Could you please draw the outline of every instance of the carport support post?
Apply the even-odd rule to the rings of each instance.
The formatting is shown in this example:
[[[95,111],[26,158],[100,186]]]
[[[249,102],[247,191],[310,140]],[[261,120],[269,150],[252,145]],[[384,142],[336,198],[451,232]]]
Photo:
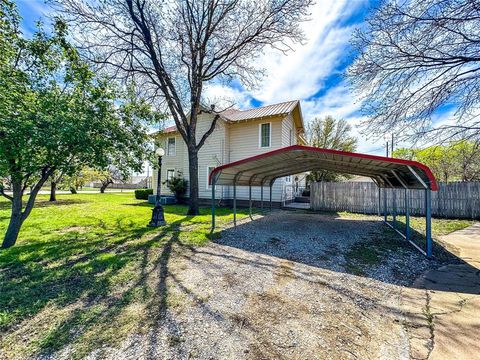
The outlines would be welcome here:
[[[406,225],[405,232],[406,240],[409,241],[410,239],[410,212],[409,205],[410,207],[409,198],[409,193],[408,189],[405,189],[405,227]]]
[[[270,194],[269,198],[270,202],[270,211],[272,211],[272,185],[270,185],[269,194]]]
[[[234,180],[233,189],[233,199],[234,217],[234,225],[236,228],[236,217],[237,213],[236,198],[236,180]]]
[[[384,197],[383,198],[384,207],[383,205],[384,218],[384,220],[386,223],[388,219],[387,218],[387,190],[386,188],[383,188]]]
[[[212,190],[212,232],[215,228],[215,174],[213,174],[212,178],[212,182],[211,186]]]
[[[431,258],[432,256],[432,248],[431,225],[431,190],[426,188],[425,193],[425,206],[426,228],[426,250],[427,258]]]
[[[250,183],[249,186],[249,217],[252,218],[252,187]]]
[[[381,189],[382,188],[378,187],[378,215],[380,218],[381,214]]]
[[[395,230],[396,226],[396,217],[397,213],[396,204],[396,192],[395,188],[392,188],[392,211],[393,227]]]
[[[261,185],[261,208],[263,211],[263,182]]]

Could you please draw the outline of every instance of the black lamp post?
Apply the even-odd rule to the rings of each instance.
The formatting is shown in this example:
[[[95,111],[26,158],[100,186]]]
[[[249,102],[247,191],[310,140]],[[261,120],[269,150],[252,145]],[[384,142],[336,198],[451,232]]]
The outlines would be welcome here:
[[[161,148],[157,148],[155,153],[158,157],[157,183],[157,189],[155,206],[152,212],[152,218],[148,226],[153,227],[163,226],[167,224],[164,217],[164,212],[163,208],[161,204],[161,174],[162,158],[166,152]]]

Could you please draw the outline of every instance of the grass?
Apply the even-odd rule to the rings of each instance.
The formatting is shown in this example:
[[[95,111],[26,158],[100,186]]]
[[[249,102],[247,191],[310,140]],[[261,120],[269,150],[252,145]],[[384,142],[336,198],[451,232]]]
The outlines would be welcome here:
[[[405,248],[405,241],[398,236],[392,229],[385,227],[383,233],[378,236],[373,236],[367,241],[358,243],[351,247],[345,255],[346,263],[346,270],[351,273],[362,276],[366,275],[367,271],[383,262],[391,252],[402,252]],[[432,218],[432,235],[434,242],[434,246],[433,251],[437,260],[442,261],[450,261],[454,258],[439,240],[438,237],[460,230],[472,225],[475,221],[462,219],[452,219]],[[425,235],[426,229],[425,218],[410,216],[411,240],[424,249],[426,245]],[[362,219],[377,219],[374,215],[354,214],[340,211],[339,216]],[[396,228],[405,233],[405,216],[397,216]],[[392,221],[391,216],[388,221]]]
[[[146,228],[151,215],[152,206],[143,201],[135,200],[132,193],[97,194],[58,195],[58,203],[50,203],[47,196],[40,196],[36,206],[22,228],[19,240],[14,247],[0,251],[0,358],[22,358],[51,352],[69,345],[72,350],[71,358],[80,358],[104,345],[114,345],[134,330],[140,332],[169,306],[178,306],[178,296],[168,293],[165,282],[171,258],[177,249],[204,244],[219,233],[210,234],[210,208],[203,208],[199,216],[186,216],[186,206],[174,205],[165,206],[165,214],[168,225],[163,228]],[[1,200],[0,205],[0,235],[6,230],[10,211],[8,202]],[[217,213],[217,225],[233,220],[230,209],[218,208]],[[239,217],[247,216],[240,210]]]

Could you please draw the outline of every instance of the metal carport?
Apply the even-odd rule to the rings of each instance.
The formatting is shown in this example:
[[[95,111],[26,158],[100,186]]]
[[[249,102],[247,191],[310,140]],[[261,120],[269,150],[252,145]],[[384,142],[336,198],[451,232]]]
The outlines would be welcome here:
[[[326,170],[355,175],[369,176],[383,192],[383,210],[384,222],[392,228],[425,255],[430,258],[432,254],[431,221],[431,192],[438,189],[435,178],[428,167],[415,161],[378,156],[297,145],[293,145],[268,152],[217,167],[211,173],[209,179],[212,191],[212,229],[215,229],[215,185],[228,185],[233,186],[233,200],[234,222],[236,226],[236,186],[249,186],[249,206],[251,215],[252,203],[251,190],[253,186],[261,186],[261,205],[263,209],[263,190],[266,185],[269,189],[270,209],[272,205],[272,187],[276,179],[286,176],[308,171]],[[408,196],[405,196],[405,213],[406,221],[405,234],[396,228],[396,215],[395,195],[393,195],[392,223],[388,222],[386,188],[394,188],[405,189],[405,193],[410,189],[425,189],[426,245],[426,250],[422,249],[410,239],[409,209]]]

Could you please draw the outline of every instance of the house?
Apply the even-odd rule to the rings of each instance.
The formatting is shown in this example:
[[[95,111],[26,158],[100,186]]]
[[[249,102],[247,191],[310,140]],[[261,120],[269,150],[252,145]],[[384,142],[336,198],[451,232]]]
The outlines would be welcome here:
[[[299,100],[280,103],[247,110],[229,109],[221,113],[215,129],[198,153],[199,173],[199,197],[203,203],[210,202],[211,196],[211,190],[208,180],[209,174],[215,167],[280,148],[296,144],[305,144],[304,135],[304,124]],[[164,182],[176,176],[182,176],[188,180],[189,176],[188,165],[188,154],[186,146],[176,127],[172,125],[157,133],[158,144],[165,149],[165,155],[162,160],[162,194],[171,194]],[[300,175],[276,179],[272,191],[272,199],[277,205],[294,197],[293,189],[299,189],[299,182],[303,181],[304,176]],[[206,113],[201,113],[198,118],[197,131],[197,140],[201,137],[210,126],[214,115]],[[229,205],[233,197],[233,188],[226,186],[217,186],[216,191],[216,198]],[[240,204],[248,199],[248,187],[237,187],[237,198]],[[260,189],[256,187],[252,189],[252,200],[260,200]],[[264,191],[264,199],[268,201],[268,191]],[[157,183],[155,171],[153,184]]]

